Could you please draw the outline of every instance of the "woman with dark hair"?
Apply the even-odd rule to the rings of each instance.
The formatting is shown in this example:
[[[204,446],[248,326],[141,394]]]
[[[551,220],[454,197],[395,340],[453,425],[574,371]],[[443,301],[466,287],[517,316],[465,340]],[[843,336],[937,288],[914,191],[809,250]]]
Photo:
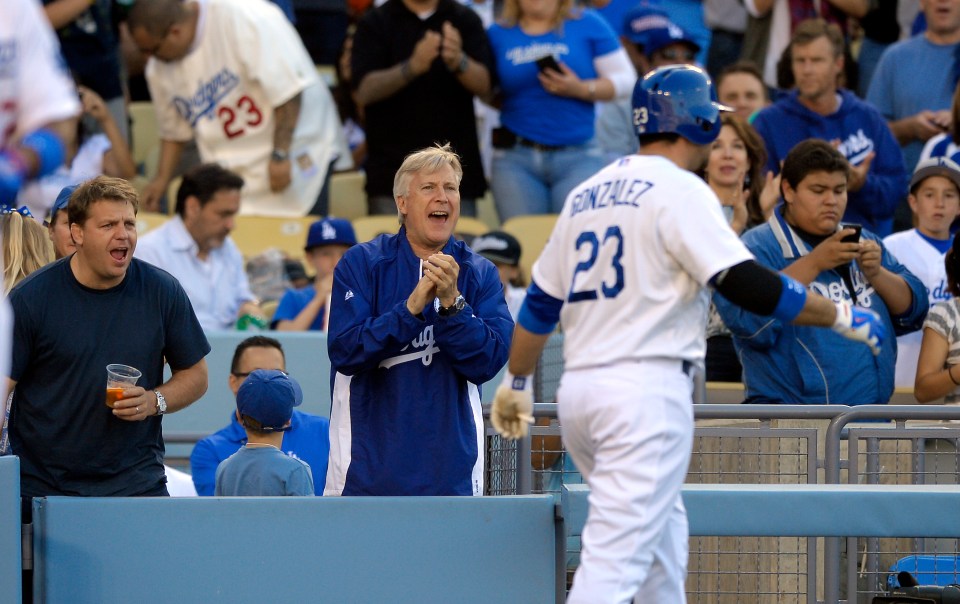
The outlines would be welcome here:
[[[779,181],[769,172],[764,178],[763,167],[766,162],[766,152],[761,139],[751,126],[735,114],[722,114],[721,119],[721,130],[719,136],[711,145],[708,161],[701,175],[720,200],[725,215],[731,227],[738,235],[747,229],[765,222],[770,216],[778,198]],[[717,312],[715,306],[711,304],[707,329],[706,373],[708,381],[739,382],[742,377],[742,368],[737,357],[730,332],[724,325]]]
[[[955,237],[951,248],[945,256],[944,262],[947,278],[947,285],[952,298],[934,305],[930,310],[923,326],[923,336],[918,363],[914,392],[917,401],[921,403],[941,403],[955,405],[960,404],[960,367],[956,367],[960,362],[960,238]]]
[[[767,157],[763,141],[749,124],[732,114],[722,114],[721,119],[722,125],[720,135],[711,145],[710,154],[702,176],[720,200],[729,223],[735,232],[740,234],[747,228],[763,223],[769,218],[779,196],[772,173],[764,175],[763,170]]]

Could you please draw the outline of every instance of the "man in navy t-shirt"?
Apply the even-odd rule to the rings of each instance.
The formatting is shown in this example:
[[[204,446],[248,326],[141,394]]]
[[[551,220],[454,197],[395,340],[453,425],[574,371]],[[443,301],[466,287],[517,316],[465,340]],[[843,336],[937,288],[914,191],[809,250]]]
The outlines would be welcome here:
[[[21,463],[21,488],[24,498],[51,495],[90,496],[145,496],[166,495],[161,415],[183,409],[198,399],[208,387],[205,357],[211,350],[183,288],[167,273],[135,258],[138,193],[125,180],[101,176],[81,184],[70,198],[67,210],[71,234],[78,251],[33,273],[13,290],[9,297],[15,313],[11,385],[15,388],[10,419],[11,446]],[[143,373],[135,386],[126,388],[112,408],[106,404],[106,364],[119,363],[135,367]],[[164,364],[169,364],[173,375],[164,383]]]

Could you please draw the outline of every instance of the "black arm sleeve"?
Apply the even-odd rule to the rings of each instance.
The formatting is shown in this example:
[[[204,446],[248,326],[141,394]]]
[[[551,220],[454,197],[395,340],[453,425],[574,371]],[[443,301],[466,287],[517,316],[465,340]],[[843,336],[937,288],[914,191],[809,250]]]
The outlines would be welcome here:
[[[732,303],[748,311],[759,315],[768,316],[772,314],[777,307],[782,291],[783,285],[779,274],[765,267],[754,260],[748,260],[733,266],[720,272],[711,279],[711,283],[722,296]]]

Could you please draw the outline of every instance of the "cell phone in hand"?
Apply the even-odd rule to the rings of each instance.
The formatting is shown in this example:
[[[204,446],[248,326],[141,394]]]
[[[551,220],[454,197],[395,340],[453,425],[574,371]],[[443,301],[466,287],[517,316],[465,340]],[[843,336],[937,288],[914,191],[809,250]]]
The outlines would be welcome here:
[[[841,229],[855,229],[855,233],[846,235],[840,240],[845,243],[858,243],[860,240],[862,228],[862,224],[852,223],[841,223]]]
[[[551,55],[546,55],[541,57],[535,61],[539,71],[542,72],[548,68],[560,73],[563,73],[556,59]]]

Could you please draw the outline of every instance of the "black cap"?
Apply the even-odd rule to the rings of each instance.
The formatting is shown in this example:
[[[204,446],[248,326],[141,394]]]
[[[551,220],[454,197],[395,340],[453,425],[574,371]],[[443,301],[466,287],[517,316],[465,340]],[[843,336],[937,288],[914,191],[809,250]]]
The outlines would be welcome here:
[[[517,239],[508,233],[501,231],[492,231],[476,238],[472,242],[471,247],[475,252],[494,262],[516,266],[520,263],[521,247]]]

